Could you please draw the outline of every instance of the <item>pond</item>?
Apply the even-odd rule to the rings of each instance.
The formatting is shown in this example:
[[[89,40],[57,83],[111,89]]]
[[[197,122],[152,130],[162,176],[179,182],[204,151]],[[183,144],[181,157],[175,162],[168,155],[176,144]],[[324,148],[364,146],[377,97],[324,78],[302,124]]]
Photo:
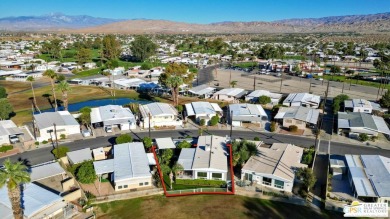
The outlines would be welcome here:
[[[105,99],[89,100],[87,101],[70,104],[68,106],[68,111],[71,112],[76,112],[80,110],[81,108],[86,107],[96,107],[108,105],[123,105],[131,103],[137,103],[144,104],[149,103],[152,101],[140,100],[136,100],[128,98],[118,98],[116,99]],[[42,112],[54,112],[54,108],[50,108],[50,109],[43,110]],[[58,107],[58,110],[63,110],[63,105],[62,105]]]

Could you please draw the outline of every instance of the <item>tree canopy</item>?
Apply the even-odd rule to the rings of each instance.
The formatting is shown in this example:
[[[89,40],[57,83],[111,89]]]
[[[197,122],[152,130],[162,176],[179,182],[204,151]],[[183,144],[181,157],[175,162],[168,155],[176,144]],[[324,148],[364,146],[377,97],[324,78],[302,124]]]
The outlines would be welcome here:
[[[7,96],[6,89],[4,87],[0,86],[0,98],[6,98]]]
[[[233,159],[233,165],[236,166],[242,166],[249,158],[257,153],[257,149],[255,144],[244,140],[242,141],[234,141],[232,145]]]
[[[144,36],[140,35],[141,36],[136,36],[134,40],[131,42],[130,47],[132,54],[137,60],[138,61],[144,61],[150,57],[150,56],[154,55],[156,51],[157,45],[148,38]]]
[[[76,177],[78,181],[84,184],[87,184],[94,183],[97,177],[96,178],[96,173],[93,165],[93,161],[86,161],[81,164],[76,173]]]
[[[133,141],[133,138],[128,134],[123,134],[119,136],[115,139],[116,144],[128,143]]]
[[[191,148],[191,143],[187,142],[189,141],[183,140],[185,141],[182,141],[176,146],[181,149],[184,148]]]
[[[341,106],[345,100],[349,99],[349,96],[344,94],[341,94],[334,97],[333,102],[333,110],[334,114],[337,114],[338,110],[339,111]]]
[[[115,36],[110,34],[103,37],[102,44],[103,48],[103,58],[106,58],[104,59],[109,60],[118,59],[121,51],[121,47],[119,41],[118,42]]]
[[[381,105],[384,107],[388,108],[390,111],[390,91],[388,91],[390,90],[386,91],[384,95],[382,97],[380,101]]]
[[[92,51],[89,49],[85,48],[81,48],[77,53],[76,57],[78,61],[78,64],[82,65],[83,64],[88,62],[91,61],[92,57]]]
[[[264,104],[262,105],[266,104],[271,103],[271,98],[267,96],[263,95],[261,96],[260,96],[258,100],[259,102],[259,104]]]
[[[1,98],[0,101],[0,120],[5,120],[9,119],[12,112],[13,112],[13,108],[8,99],[4,98]]]

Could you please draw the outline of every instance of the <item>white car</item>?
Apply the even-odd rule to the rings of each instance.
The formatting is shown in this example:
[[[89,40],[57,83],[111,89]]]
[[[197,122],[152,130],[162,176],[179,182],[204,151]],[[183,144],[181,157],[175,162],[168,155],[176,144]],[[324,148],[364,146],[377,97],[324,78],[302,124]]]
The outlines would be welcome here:
[[[90,137],[91,135],[90,131],[88,130],[83,130],[82,133],[83,137]]]
[[[9,138],[11,143],[13,144],[19,142],[20,142],[20,141],[17,135],[11,135]]]
[[[106,126],[105,129],[106,132],[108,133],[112,133],[112,127],[110,126]]]

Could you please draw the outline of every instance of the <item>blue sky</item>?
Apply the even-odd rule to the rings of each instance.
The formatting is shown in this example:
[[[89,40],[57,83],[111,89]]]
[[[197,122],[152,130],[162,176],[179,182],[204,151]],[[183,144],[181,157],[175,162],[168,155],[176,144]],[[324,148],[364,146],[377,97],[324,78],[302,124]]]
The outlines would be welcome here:
[[[390,0],[237,0],[233,1],[229,0],[199,0],[195,1],[191,0],[123,0],[0,0],[0,17],[48,14],[54,12],[60,12],[69,15],[87,15],[99,17],[126,19],[144,18],[151,19],[160,19],[196,23],[207,23],[227,21],[270,21],[293,18],[312,18],[330,16],[361,14],[369,14],[386,12],[390,12]]]

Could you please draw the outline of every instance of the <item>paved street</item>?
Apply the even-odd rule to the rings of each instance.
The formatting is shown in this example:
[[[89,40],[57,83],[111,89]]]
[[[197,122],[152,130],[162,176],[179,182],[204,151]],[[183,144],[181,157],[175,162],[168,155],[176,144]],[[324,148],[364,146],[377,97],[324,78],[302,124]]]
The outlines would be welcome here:
[[[254,137],[258,137],[267,144],[271,144],[276,142],[283,143],[290,143],[304,147],[309,147],[314,145],[314,139],[296,136],[285,135],[265,132],[245,131],[233,131],[233,138],[253,139]],[[330,150],[331,154],[341,154],[339,155],[348,154],[379,154],[385,156],[390,157],[390,150],[385,150],[367,146],[358,146],[335,142],[332,142]],[[51,153],[51,147],[46,147],[33,150],[17,155],[11,156],[11,160],[17,160],[19,159],[28,161],[32,165],[48,161],[53,159],[53,155]],[[114,144],[115,136],[107,136],[84,140],[80,140],[62,144],[68,146],[71,151],[88,147],[95,148]],[[171,130],[167,131],[152,131],[152,138],[167,137],[167,136],[176,137],[189,135],[194,136],[198,136],[198,130]],[[229,130],[212,130],[207,133],[223,136],[229,135]],[[328,151],[328,141],[321,141],[319,151],[325,153]],[[133,134],[134,139],[142,138],[148,136],[148,132],[142,132]],[[5,158],[0,159],[0,163],[3,163]]]

